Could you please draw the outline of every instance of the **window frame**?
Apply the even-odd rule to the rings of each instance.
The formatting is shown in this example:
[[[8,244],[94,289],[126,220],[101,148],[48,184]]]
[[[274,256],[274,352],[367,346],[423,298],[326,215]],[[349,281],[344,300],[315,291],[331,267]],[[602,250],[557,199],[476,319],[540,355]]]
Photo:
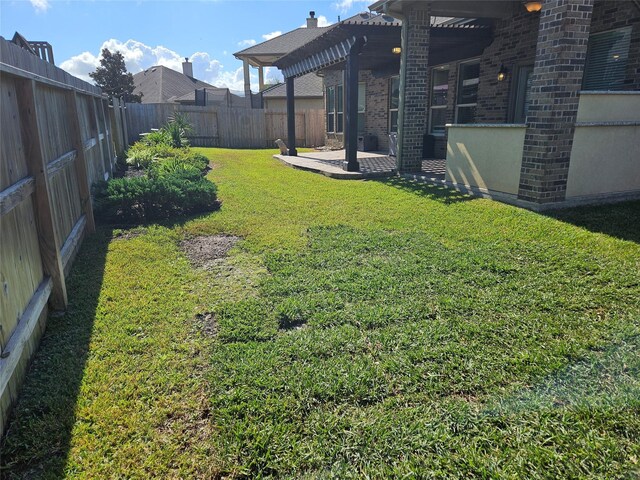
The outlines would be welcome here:
[[[400,94],[400,75],[395,75],[390,77],[389,76],[388,93],[388,130],[390,134],[398,134],[398,129]],[[398,83],[398,105],[394,108],[392,108],[392,99],[393,83],[396,79]],[[393,129],[392,116],[392,112],[396,112],[396,119],[395,130]]]
[[[431,69],[429,96],[429,134],[435,136],[442,137],[446,135],[446,127],[441,131],[433,131],[433,110],[443,110],[446,112],[449,106],[449,79],[451,68],[449,64],[433,66]],[[444,105],[433,105],[435,75],[433,75],[434,71],[447,71],[447,99]],[[444,124],[446,126],[446,119]]]
[[[460,123],[459,116],[459,109],[464,108],[477,107],[478,103],[477,100],[477,96],[479,92],[476,92],[476,102],[460,104],[459,102],[460,94],[462,90],[462,72],[465,65],[474,64],[478,64],[478,67],[480,67],[480,58],[469,59],[459,63],[457,69],[457,80],[456,84],[455,107],[455,123]],[[480,79],[480,72],[478,72],[477,83],[477,88],[479,87]]]
[[[326,87],[325,99],[326,119],[326,129],[327,133],[335,133],[335,85]],[[330,127],[330,118],[331,120],[332,127]],[[331,97],[333,101],[329,101]]]
[[[336,133],[340,134],[344,133],[344,94],[344,84],[335,84],[335,112],[336,116],[335,131],[332,133]]]
[[[584,67],[583,78],[581,88],[587,91],[616,91],[624,89],[624,83],[626,78],[630,52],[633,39],[633,27],[629,25],[591,34],[589,35],[588,44]],[[624,68],[622,68],[622,75],[619,82],[614,85],[608,84],[606,89],[595,87],[590,87],[586,85],[588,75],[591,68],[595,68],[589,64],[594,61],[591,57],[593,50],[593,43],[594,37],[604,36],[614,32],[625,32],[628,37],[628,42],[627,49],[625,53],[624,64]]]

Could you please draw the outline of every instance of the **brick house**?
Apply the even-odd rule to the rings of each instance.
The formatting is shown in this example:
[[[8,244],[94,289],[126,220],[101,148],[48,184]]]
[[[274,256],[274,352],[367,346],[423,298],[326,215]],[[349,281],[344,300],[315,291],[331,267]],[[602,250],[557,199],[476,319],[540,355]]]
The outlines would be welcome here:
[[[390,136],[395,138],[398,123],[401,22],[390,16],[363,12],[326,28],[325,32],[290,52],[274,63],[284,74],[287,79],[299,78],[313,71],[324,78],[326,124],[326,145],[337,148],[345,147],[349,151],[349,131],[353,135],[352,144],[360,149],[390,151]],[[491,39],[489,25],[483,21],[433,17],[431,21],[434,29],[432,40],[441,57],[455,50],[478,55]],[[353,106],[349,109],[349,93],[351,87]],[[353,128],[349,127],[350,109],[352,113]],[[352,148],[347,157],[356,155]]]
[[[540,2],[502,1],[381,0],[370,6],[372,10],[399,18],[403,22],[399,110],[398,167],[401,172],[417,172],[421,167],[425,135],[434,136],[436,153],[446,157],[446,182],[452,186],[536,209],[640,196],[640,18],[640,2],[595,0],[544,0]],[[477,54],[467,55],[463,48],[444,59],[434,44],[433,16],[488,20],[492,27],[492,42]]]

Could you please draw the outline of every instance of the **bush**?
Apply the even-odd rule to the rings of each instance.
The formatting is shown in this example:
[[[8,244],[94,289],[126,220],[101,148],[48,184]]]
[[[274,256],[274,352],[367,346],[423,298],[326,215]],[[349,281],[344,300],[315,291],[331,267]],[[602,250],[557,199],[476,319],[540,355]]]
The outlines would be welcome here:
[[[140,177],[114,179],[108,182],[99,182],[94,189],[94,202],[96,215],[103,220],[108,222],[133,224],[159,220],[178,215],[211,211],[217,208],[216,186],[207,180],[198,172],[184,171],[165,176],[152,178]]]

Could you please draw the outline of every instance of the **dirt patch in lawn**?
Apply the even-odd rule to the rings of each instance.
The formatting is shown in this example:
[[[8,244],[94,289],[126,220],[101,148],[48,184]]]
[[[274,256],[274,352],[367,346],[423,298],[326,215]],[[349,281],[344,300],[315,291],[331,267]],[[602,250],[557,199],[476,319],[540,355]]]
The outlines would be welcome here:
[[[211,312],[204,312],[196,315],[196,322],[199,329],[201,331],[207,335],[211,336],[215,336],[218,330],[218,326],[214,314]]]
[[[225,258],[228,252],[240,239],[240,237],[223,235],[215,235],[211,236],[200,236],[188,238],[182,241],[180,245],[192,264],[198,267],[207,268],[215,265]]]

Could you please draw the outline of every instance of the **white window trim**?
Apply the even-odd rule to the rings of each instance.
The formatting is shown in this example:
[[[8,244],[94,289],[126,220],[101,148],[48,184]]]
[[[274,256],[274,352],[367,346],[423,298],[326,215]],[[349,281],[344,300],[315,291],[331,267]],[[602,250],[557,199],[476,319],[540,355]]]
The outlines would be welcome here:
[[[455,119],[454,123],[458,123],[459,113],[459,108],[472,107],[477,107],[477,101],[473,103],[462,104],[458,104],[458,96],[460,88],[460,77],[462,70],[462,65],[476,63],[480,64],[480,57],[477,58],[463,61],[458,64],[457,78],[456,83],[456,91],[455,100],[456,104],[455,109]],[[479,85],[480,74],[477,80],[477,84]]]
[[[438,137],[444,137],[446,134],[446,130],[442,132],[434,132],[433,129],[432,118],[432,114],[433,110],[446,110],[448,107],[448,99],[447,104],[443,105],[434,106],[432,103],[433,99],[433,87],[434,89],[433,80],[434,77],[432,72],[430,85],[429,90],[429,117],[428,121],[429,129],[429,134]],[[450,72],[450,64],[445,64],[432,67],[431,72],[434,70],[447,70],[447,79]],[[447,91],[447,99],[449,95],[449,91]]]
[[[326,103],[325,107],[329,106],[328,105],[329,92],[332,91],[333,101],[333,110],[331,111],[326,107],[326,125],[327,133],[335,133],[336,123],[336,100],[335,89],[336,91],[335,85],[326,87]],[[329,119],[330,115],[333,119],[333,130],[329,130]]]
[[[394,79],[400,79],[399,75],[396,75],[389,77],[388,92],[388,133],[398,133],[398,127],[397,123],[395,132],[392,129],[391,119],[392,117],[391,113],[394,112],[399,112],[399,104],[397,108],[391,108],[391,96],[392,84]],[[398,120],[399,122],[399,117]]]

